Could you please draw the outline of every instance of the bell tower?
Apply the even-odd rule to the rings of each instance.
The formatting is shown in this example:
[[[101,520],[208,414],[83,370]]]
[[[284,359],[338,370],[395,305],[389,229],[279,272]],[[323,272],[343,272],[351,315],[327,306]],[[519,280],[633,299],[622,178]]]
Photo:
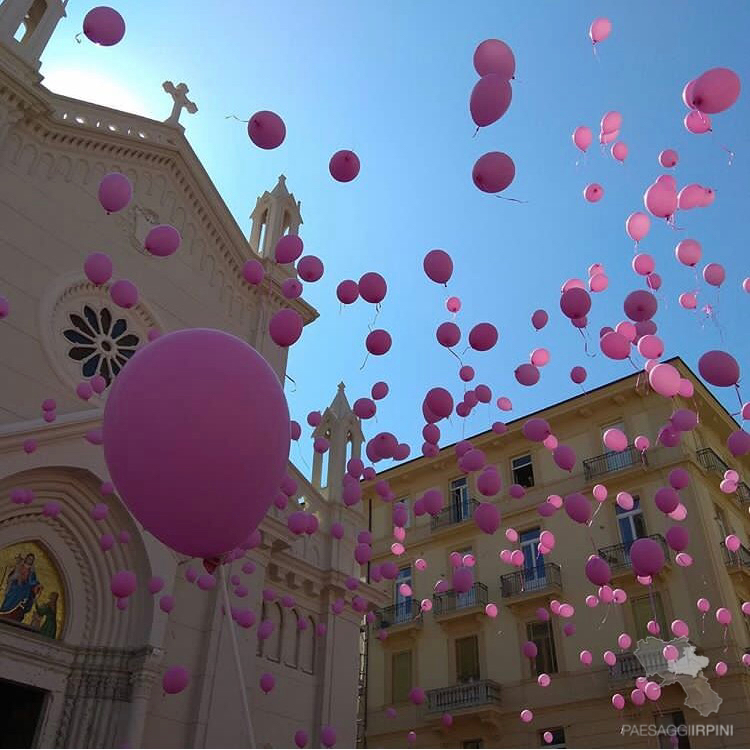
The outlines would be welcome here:
[[[252,249],[263,258],[268,257],[272,259],[276,243],[285,234],[298,234],[302,221],[300,211],[301,205],[287,189],[285,176],[281,174],[275,187],[270,193],[266,191],[257,200],[256,205],[251,215],[252,225],[249,243]]]
[[[40,58],[58,23],[66,14],[67,0],[0,0],[0,43],[13,51],[35,70],[40,68]]]

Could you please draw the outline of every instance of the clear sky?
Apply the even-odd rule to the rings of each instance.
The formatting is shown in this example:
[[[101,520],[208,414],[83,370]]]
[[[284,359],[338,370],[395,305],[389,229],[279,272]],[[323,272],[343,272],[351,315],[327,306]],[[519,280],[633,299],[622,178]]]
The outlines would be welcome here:
[[[590,388],[632,372],[630,363],[607,360],[598,350],[598,328],[623,320],[622,299],[644,281],[630,270],[634,245],[624,232],[624,220],[633,210],[643,210],[642,193],[662,172],[656,155],[668,146],[679,151],[678,186],[696,182],[717,190],[713,206],[678,214],[678,232],[655,220],[642,247],[655,257],[663,282],[657,319],[668,357],[679,353],[694,370],[703,351],[724,347],[750,368],[747,328],[750,296],[741,291],[741,280],[749,275],[750,95],[746,89],[731,110],[713,117],[714,135],[693,136],[684,131],[683,83],[714,66],[730,67],[750,86],[750,57],[747,53],[750,4],[721,0],[710,3],[639,0],[628,2],[447,2],[443,0],[329,0],[258,3],[245,0],[113,2],[129,24],[124,42],[109,50],[73,40],[92,4],[73,0],[46,53],[42,70],[56,91],[165,119],[172,102],[160,88],[163,80],[186,81],[199,114],[181,116],[190,142],[245,232],[255,199],[283,173],[302,206],[304,247],[325,262],[325,278],[305,289],[305,298],[322,313],[291,352],[288,371],[298,387],[286,386],[293,415],[302,423],[309,410],[325,408],[343,379],[351,402],[382,378],[392,389],[367,434],[388,430],[421,451],[421,401],[428,387],[444,385],[460,396],[457,360],[434,340],[435,326],[450,318],[443,305],[449,293],[461,297],[464,306],[456,320],[466,335],[473,324],[487,320],[497,325],[501,340],[491,353],[465,355],[481,381],[514,401],[513,417],[576,394],[568,374],[573,364],[587,367]],[[471,62],[476,44],[488,37],[503,38],[513,49],[518,63],[511,107],[504,117],[474,138],[467,100],[477,77]],[[394,336],[390,354],[361,364],[372,307],[362,301],[341,311],[334,291],[339,281],[376,269],[388,279],[389,291],[377,322]],[[559,312],[559,289],[566,278],[586,276],[590,263],[603,262],[610,279],[609,291],[595,296],[589,326],[591,358],[584,355],[582,338]],[[597,132],[602,113],[612,108],[624,114],[621,138],[630,149],[624,166],[594,144],[579,167],[570,132],[581,123]],[[504,193],[528,203],[506,202],[476,190],[470,172],[477,157],[490,150],[506,151],[516,163],[516,180]],[[702,242],[705,260],[724,264],[728,278],[719,295],[674,260],[674,244],[688,236]],[[287,140],[273,152],[260,151],[249,142],[244,125],[225,116],[245,118],[262,108],[277,111],[287,123]],[[431,248],[443,248],[452,255],[456,270],[447,290],[425,279],[421,260]],[[536,345],[549,347],[552,357],[537,387],[522,388],[512,375]],[[351,147],[361,158],[361,175],[349,185],[333,182],[326,169],[332,152]],[[715,305],[719,323],[678,307],[679,292],[700,289],[699,304]],[[591,20],[604,14],[612,20],[613,32],[593,56],[587,33]],[[466,436],[485,429],[500,415],[494,406],[475,409],[465,426]],[[582,199],[582,189],[592,180],[603,184],[605,197],[593,206]],[[528,319],[538,306],[550,311],[550,325],[535,334]],[[462,437],[462,419],[443,426],[444,442]],[[736,412],[735,393],[717,394]],[[722,145],[736,151],[731,167]]]

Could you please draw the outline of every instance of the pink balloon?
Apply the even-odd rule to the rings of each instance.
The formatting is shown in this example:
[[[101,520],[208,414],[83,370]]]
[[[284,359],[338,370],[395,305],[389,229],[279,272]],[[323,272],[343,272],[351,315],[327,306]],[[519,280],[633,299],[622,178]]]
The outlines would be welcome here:
[[[276,113],[269,111],[257,111],[249,120],[247,128],[249,137],[254,144],[260,148],[267,150],[274,149],[282,144],[286,135],[286,128],[284,122]]]
[[[600,201],[604,194],[602,186],[597,183],[591,183],[584,188],[583,195],[588,202],[594,203]]]
[[[509,80],[514,77],[515,69],[515,60],[511,48],[503,41],[496,39],[487,39],[480,43],[474,52],[473,61],[475,69],[480,76],[485,76],[489,74],[498,74]]]
[[[473,88],[470,98],[469,107],[471,116],[477,127],[485,127],[495,122],[503,116],[510,105],[512,97],[512,88],[507,78],[498,73],[490,73],[480,78]]]
[[[302,318],[297,311],[290,308],[285,308],[276,312],[271,318],[269,325],[269,333],[271,338],[278,346],[286,348],[294,344],[300,337],[302,333],[303,323]]]
[[[181,241],[181,236],[177,229],[173,226],[164,224],[155,226],[149,230],[144,242],[145,249],[152,255],[159,257],[167,257],[175,253],[179,248]]]
[[[277,242],[274,251],[274,258],[278,264],[286,264],[295,262],[302,254],[304,246],[302,239],[298,235],[288,234],[282,236]]]
[[[692,239],[685,239],[678,243],[675,249],[675,255],[678,261],[687,266],[694,267],[700,261],[702,254],[701,244],[697,241]]]
[[[337,287],[337,292],[336,290],[337,297],[342,304],[352,304],[359,298],[359,289],[356,281],[350,280],[343,280]]]
[[[497,193],[508,187],[513,181],[515,174],[515,166],[511,158],[506,153],[494,151],[486,153],[477,160],[472,171],[472,178],[476,187],[487,193]]]
[[[121,41],[125,33],[125,22],[121,15],[112,8],[104,6],[98,6],[89,11],[86,15],[83,22],[83,32],[93,43],[103,46],[112,46]]]
[[[611,149],[611,153],[614,158],[620,162],[624,162],[627,156],[628,152],[628,148],[626,144],[621,141],[617,141],[612,145]]]
[[[703,270],[703,279],[709,284],[713,286],[720,287],[723,282],[724,282],[726,275],[724,268],[720,264],[714,263],[710,263],[705,266]]]
[[[93,283],[97,285],[101,285],[109,281],[113,272],[113,265],[109,256],[103,253],[96,252],[89,255],[84,262],[84,271],[88,279]]]
[[[639,211],[631,214],[627,219],[625,224],[627,234],[637,243],[647,235],[650,229],[650,219],[648,215]]]
[[[358,283],[360,296],[366,301],[373,304],[380,303],[385,298],[387,291],[387,285],[385,279],[379,274],[375,272],[368,272],[361,277]]]
[[[612,22],[605,18],[599,18],[594,20],[590,26],[589,32],[589,36],[593,44],[596,44],[606,39],[610,35],[612,28]]]
[[[131,282],[127,280],[119,280],[110,287],[110,297],[115,304],[125,309],[129,309],[135,306],[138,302],[139,296],[137,287]]]
[[[98,198],[100,203],[107,213],[113,213],[118,212],[127,207],[131,201],[133,192],[131,183],[127,176],[118,172],[113,172],[104,176],[100,182],[98,190]]]
[[[693,110],[686,115],[683,122],[686,129],[693,134],[704,134],[712,130],[710,117],[707,115],[696,110]]]
[[[573,132],[572,139],[576,147],[583,152],[586,152],[590,145],[593,138],[591,129],[587,126],[582,125],[577,127]]]
[[[733,71],[726,68],[714,68],[707,71],[697,78],[692,86],[691,97],[692,106],[701,112],[712,114],[721,112],[732,106],[739,96],[741,86],[739,77]]]
[[[357,155],[353,151],[347,150],[340,150],[333,154],[329,163],[329,172],[334,179],[340,182],[349,182],[353,180],[358,176],[360,169],[360,161]]]
[[[224,332],[201,329],[189,329],[166,334],[137,353],[114,381],[103,415],[104,454],[110,474],[124,502],[143,526],[171,548],[186,555],[207,558],[221,555],[244,542],[264,516],[283,477],[289,452],[290,432],[287,405],[276,374],[250,345]]]
[[[728,353],[718,350],[712,350],[703,354],[699,360],[698,366],[701,377],[710,384],[719,387],[728,387],[736,385],[740,376],[739,366],[734,358]]]
[[[185,667],[179,666],[172,666],[167,669],[163,675],[162,686],[165,693],[170,694],[177,694],[183,691],[187,686],[190,680],[190,676],[188,671]]]

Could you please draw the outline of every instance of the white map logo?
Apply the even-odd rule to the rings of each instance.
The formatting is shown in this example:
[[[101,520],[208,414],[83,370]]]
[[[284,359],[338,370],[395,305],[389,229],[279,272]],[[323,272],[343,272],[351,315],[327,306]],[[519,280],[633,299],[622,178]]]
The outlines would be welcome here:
[[[711,688],[702,670],[709,665],[709,658],[696,654],[696,647],[683,637],[669,641],[665,641],[652,637],[638,641],[638,646],[634,653],[643,667],[647,677],[658,676],[662,678],[661,686],[679,683],[686,695],[685,705],[697,711],[704,717],[718,711],[723,699]],[[668,661],[664,658],[663,651],[666,645],[675,646],[679,654],[676,660]]]

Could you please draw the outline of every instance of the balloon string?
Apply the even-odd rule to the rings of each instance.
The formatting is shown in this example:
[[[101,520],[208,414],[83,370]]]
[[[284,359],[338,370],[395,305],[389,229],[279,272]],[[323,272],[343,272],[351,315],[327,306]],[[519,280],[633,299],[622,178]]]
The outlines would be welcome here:
[[[526,204],[530,202],[527,200],[520,200],[520,199],[504,197],[504,196],[495,195],[496,198],[499,198],[510,202],[514,202],[524,204]]]
[[[224,119],[233,119],[243,123],[249,123],[249,120],[243,120],[234,115],[230,115],[225,117]]]

